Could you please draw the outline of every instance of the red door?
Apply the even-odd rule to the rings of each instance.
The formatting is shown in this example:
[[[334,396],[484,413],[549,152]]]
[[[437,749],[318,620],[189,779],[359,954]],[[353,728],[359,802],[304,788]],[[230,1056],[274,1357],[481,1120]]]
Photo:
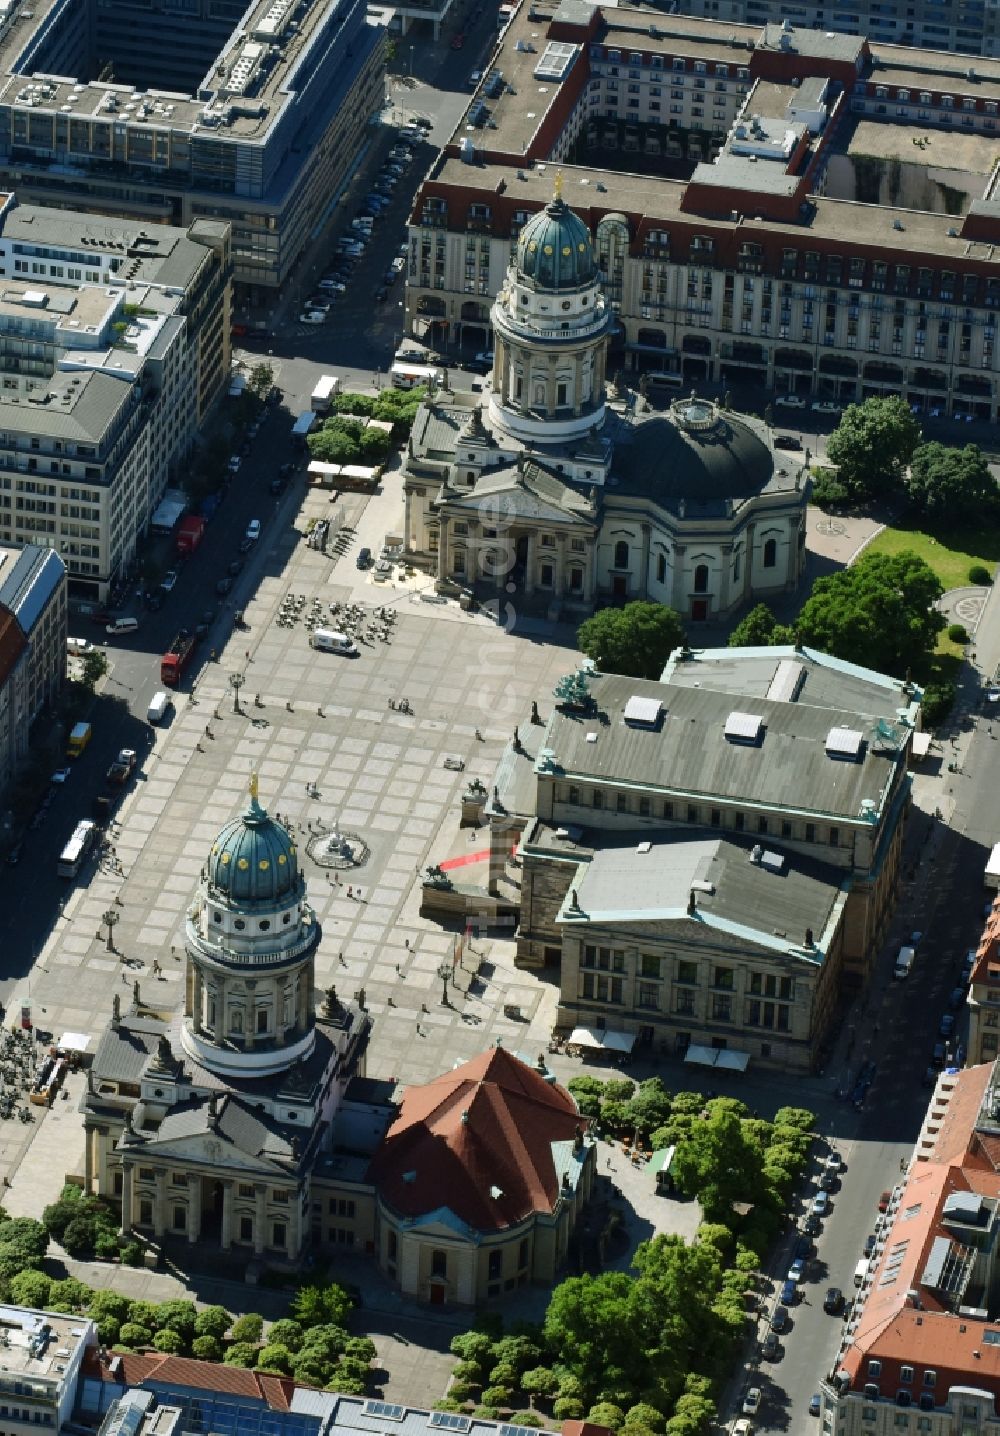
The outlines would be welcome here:
[[[706,621],[708,616],[708,607],[707,600],[703,599],[695,599],[692,601],[691,614],[692,621],[697,622]]]
[[[430,1287],[430,1304],[445,1304],[445,1287],[439,1284],[432,1283]]]

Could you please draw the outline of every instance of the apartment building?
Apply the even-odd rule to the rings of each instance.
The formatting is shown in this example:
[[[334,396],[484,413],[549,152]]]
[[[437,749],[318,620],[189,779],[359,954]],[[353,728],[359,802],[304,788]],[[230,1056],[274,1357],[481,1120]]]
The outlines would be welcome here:
[[[1000,31],[995,8],[983,0],[965,0],[953,5],[944,0],[920,0],[902,5],[893,0],[861,0],[857,3],[831,3],[827,0],[785,0],[780,14],[796,26],[832,32],[866,34],[877,42],[975,56],[995,56],[1000,54]],[[720,21],[763,25],[774,19],[774,8],[764,0],[682,0],[685,14]]]
[[[8,1436],[38,1436],[40,1429],[58,1434],[72,1417],[80,1373],[86,1350],[97,1346],[96,1327],[89,1318],[12,1306],[0,1306],[0,1420]]]
[[[1000,902],[995,901],[988,913],[972,967],[967,1002],[969,1013],[968,1065],[995,1061],[1000,1053]]]
[[[197,220],[185,230],[21,205],[9,194],[0,198],[0,542],[38,545],[55,550],[66,564],[71,597],[103,601],[114,578],[129,565],[157,501],[190,453],[199,427],[229,379],[232,269],[228,227],[216,220]]]
[[[897,1436],[900,1430],[946,1436],[958,1431],[994,1436],[1000,1431],[1000,1270],[997,1237],[1000,1224],[1000,1073],[996,1062],[940,1075],[904,1177],[893,1191],[887,1212],[879,1219],[875,1249],[862,1285],[846,1318],[839,1352],[821,1382],[823,1430],[849,1436]]]
[[[28,544],[21,551],[0,547],[0,791],[7,789],[27,751],[33,722],[59,695],[66,673],[67,601],[66,566],[52,549]]]
[[[693,1045],[725,1050],[742,1059],[806,1072],[818,1064],[843,988],[864,983],[894,908],[909,790],[908,755],[921,695],[911,686],[806,649],[679,650],[656,682],[583,671],[560,689],[564,694],[543,726],[524,723],[498,766],[487,807],[491,828],[490,890],[519,912],[516,960],[523,966],[559,968],[559,1026],[614,1031],[655,1050],[684,1053]]]
[[[364,0],[259,0],[249,8],[232,0],[167,0],[153,8],[136,0],[42,0],[28,8],[26,0],[15,0],[0,14],[0,180],[31,202],[186,228],[200,218],[231,225],[235,277],[248,299],[262,299],[283,282],[311,234],[324,221],[347,184],[366,146],[366,123],[380,111],[384,98],[384,28],[368,19]]]
[[[750,26],[579,3],[525,0],[514,15],[462,119],[417,194],[409,225],[407,327],[417,338],[479,344],[486,337],[491,297],[499,291],[521,230],[547,201],[554,164],[563,172],[563,196],[593,234],[603,291],[615,314],[608,364],[681,390],[705,382],[752,385],[840,405],[874,395],[902,394],[917,412],[997,419],[1000,196],[995,154],[1000,102],[1000,61],[985,58],[972,67],[955,56],[779,23]]]

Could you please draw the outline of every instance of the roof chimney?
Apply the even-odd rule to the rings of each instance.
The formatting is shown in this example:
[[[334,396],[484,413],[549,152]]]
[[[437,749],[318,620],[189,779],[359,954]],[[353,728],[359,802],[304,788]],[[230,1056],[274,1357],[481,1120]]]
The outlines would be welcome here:
[[[694,915],[697,909],[696,904],[696,897],[695,890],[692,888],[689,893],[689,898],[687,908],[688,915]]]

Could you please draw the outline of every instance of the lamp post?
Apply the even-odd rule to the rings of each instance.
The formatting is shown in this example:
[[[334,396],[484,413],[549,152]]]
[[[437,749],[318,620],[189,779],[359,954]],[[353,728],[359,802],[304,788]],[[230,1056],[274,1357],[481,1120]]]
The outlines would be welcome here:
[[[237,673],[230,674],[229,682],[233,690],[233,713],[238,715],[241,711],[239,696],[240,689],[246,681],[244,675]]]
[[[437,969],[437,975],[442,981],[442,996],[441,1000],[442,1004],[447,1007],[451,1005],[448,996],[448,984],[453,975],[451,963],[442,960]]]
[[[109,908],[103,915],[103,921],[107,928],[107,952],[115,952],[113,933],[115,926],[120,919],[120,914],[113,908]]]

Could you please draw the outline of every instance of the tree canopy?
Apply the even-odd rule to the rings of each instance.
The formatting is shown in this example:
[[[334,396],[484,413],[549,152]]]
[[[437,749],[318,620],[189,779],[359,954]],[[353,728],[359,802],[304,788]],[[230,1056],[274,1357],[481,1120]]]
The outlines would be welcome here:
[[[903,399],[897,396],[885,398],[870,398],[859,404],[848,405],[827,445],[827,454],[830,461],[838,466],[837,478],[852,499],[858,501],[883,495],[899,484],[920,440],[920,427]]]
[[[918,445],[913,455],[905,481],[907,494],[916,508],[930,519],[946,517],[951,520],[967,520],[974,519],[995,520],[999,506],[997,484],[979,447],[971,443],[960,449],[935,442]]]
[[[728,640],[728,647],[755,647],[783,645],[793,643],[795,639],[794,629],[787,625],[779,624],[775,616],[766,603],[762,602],[749,611],[733,631]]]
[[[800,641],[838,657],[884,672],[900,674],[931,651],[946,620],[933,606],[944,590],[933,570],[914,552],[907,550],[895,555],[880,553],[865,554],[852,566],[817,580],[796,622]]]
[[[671,652],[683,643],[684,633],[680,618],[674,610],[664,605],[647,601],[636,601],[619,608],[604,608],[583,623],[578,630],[577,640],[580,650],[595,661],[599,669],[605,672],[644,678],[658,678]]]

